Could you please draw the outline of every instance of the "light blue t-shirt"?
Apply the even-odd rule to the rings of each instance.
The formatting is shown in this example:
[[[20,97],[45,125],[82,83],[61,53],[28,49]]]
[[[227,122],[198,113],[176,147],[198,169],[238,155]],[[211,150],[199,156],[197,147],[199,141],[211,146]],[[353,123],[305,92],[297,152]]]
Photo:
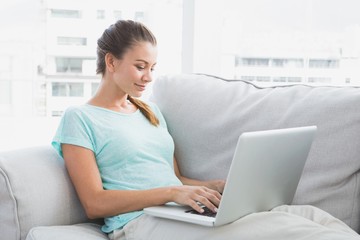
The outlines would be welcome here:
[[[104,189],[138,190],[155,188],[167,186],[174,186],[182,184],[175,174],[173,166],[174,142],[167,129],[166,123],[162,115],[157,106],[153,103],[148,103],[160,121],[160,125],[157,127],[151,124],[139,110],[130,114],[126,114],[86,104],[81,106],[68,108],[64,114],[52,143],[53,146],[62,157],[61,143],[71,144],[81,146],[89,149],[94,152],[101,176]],[[101,229],[107,233],[122,227],[131,220],[143,214],[141,210],[107,218],[105,218],[105,224]]]

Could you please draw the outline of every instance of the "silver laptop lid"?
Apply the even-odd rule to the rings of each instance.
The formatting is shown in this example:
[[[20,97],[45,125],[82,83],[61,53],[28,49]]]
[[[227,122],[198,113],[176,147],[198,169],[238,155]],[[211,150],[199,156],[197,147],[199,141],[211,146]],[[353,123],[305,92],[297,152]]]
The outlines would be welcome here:
[[[239,138],[231,166],[229,172],[223,196],[215,222],[215,226],[222,225],[236,220],[250,213],[269,210],[276,206],[291,203],[295,194],[316,130],[316,126],[308,126],[306,127],[292,128],[252,132],[243,133]]]

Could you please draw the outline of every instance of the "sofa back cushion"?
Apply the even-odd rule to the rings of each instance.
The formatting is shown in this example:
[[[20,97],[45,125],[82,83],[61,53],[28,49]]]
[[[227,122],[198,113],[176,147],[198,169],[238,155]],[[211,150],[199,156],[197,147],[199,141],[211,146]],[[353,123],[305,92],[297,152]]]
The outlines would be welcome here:
[[[50,146],[47,147],[35,147],[18,151],[0,152],[0,239],[15,240],[24,239],[31,228],[35,226],[42,226],[72,224],[87,221],[87,219],[77,197],[66,170],[63,161]]]
[[[239,135],[243,132],[312,125],[316,125],[318,130],[292,204],[310,204],[318,207],[328,212],[342,220],[359,233],[360,227],[360,174],[360,89],[353,87],[315,87],[300,85],[261,88],[247,82],[238,80],[230,81],[211,76],[194,74],[160,76],[154,83],[151,100],[157,103],[166,118],[169,130],[175,141],[175,153],[182,174],[188,177],[200,179],[220,178],[225,179],[228,171]]]

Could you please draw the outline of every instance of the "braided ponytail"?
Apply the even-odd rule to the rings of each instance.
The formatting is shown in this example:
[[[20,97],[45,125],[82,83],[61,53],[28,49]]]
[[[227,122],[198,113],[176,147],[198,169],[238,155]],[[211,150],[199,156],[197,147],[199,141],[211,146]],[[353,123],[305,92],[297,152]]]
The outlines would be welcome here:
[[[141,112],[149,121],[152,125],[157,126],[159,125],[159,121],[158,119],[152,111],[150,107],[147,104],[140,100],[132,97],[129,94],[128,96],[128,100],[138,108]]]

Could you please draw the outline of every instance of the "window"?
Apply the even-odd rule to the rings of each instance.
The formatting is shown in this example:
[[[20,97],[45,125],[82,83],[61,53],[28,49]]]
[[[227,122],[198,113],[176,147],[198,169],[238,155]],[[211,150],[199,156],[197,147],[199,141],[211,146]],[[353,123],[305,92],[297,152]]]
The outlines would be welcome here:
[[[288,82],[293,83],[300,83],[302,80],[302,78],[300,77],[288,77]]]
[[[94,96],[98,88],[99,84],[100,83],[92,83],[91,86],[91,95]]]
[[[82,83],[69,83],[68,86],[68,92],[69,92],[68,96],[73,97],[83,97],[84,95],[84,84]]]
[[[80,74],[78,73],[93,75],[92,73],[95,72],[95,62],[95,58],[78,58],[60,57],[56,57],[55,60],[56,67],[56,71],[57,73],[76,74]],[[93,67],[94,69],[91,69],[94,71],[89,71],[88,67]]]
[[[97,10],[97,19],[105,19],[105,10]]]
[[[276,77],[272,77],[274,78],[272,79],[274,83],[298,83],[302,82],[303,78],[301,77],[292,77],[278,76],[274,76]]]
[[[87,39],[82,37],[57,37],[57,44],[60,45],[66,45],[81,46],[85,46],[87,43]]]
[[[52,111],[52,114],[50,114],[54,117],[61,117],[64,112],[65,111]]]
[[[145,16],[144,12],[135,12],[134,20],[137,21],[141,22],[145,22]]]
[[[339,68],[339,60],[327,59],[310,59],[309,63],[309,67],[312,68]]]
[[[287,77],[279,77],[275,76],[277,77],[273,77],[273,82],[276,82],[274,83],[279,82],[287,82]]]
[[[0,98],[1,116],[13,116],[20,119],[40,113],[47,116],[59,116],[70,105],[85,101],[94,94],[101,76],[95,75],[96,67],[96,42],[105,28],[118,19],[130,19],[140,21],[148,25],[158,39],[158,65],[155,71],[156,75],[168,73],[205,73],[229,79],[242,79],[259,85],[292,84],[303,83],[321,85],[335,84],[342,85],[360,85],[360,25],[360,0],[333,1],[323,0],[310,1],[296,0],[253,0],[249,1],[229,0],[168,0],[164,1],[152,0],[129,0],[108,2],[79,0],[75,1],[58,1],[54,0],[38,1],[16,0],[17,4],[7,4],[8,1],[0,1],[0,7],[6,14],[0,15],[1,39],[2,45],[8,47],[0,49]],[[29,101],[34,103],[31,112],[22,104],[20,84],[28,83],[30,96]],[[20,5],[26,10],[26,14],[18,14]],[[39,85],[45,87],[39,91]],[[17,70],[20,65],[23,71]]]
[[[257,76],[256,79],[256,81],[263,82],[269,82],[270,81],[270,77],[268,76]]]
[[[73,10],[57,9],[51,9],[51,16],[55,18],[81,18],[81,12],[77,10]]]
[[[68,96],[67,91],[67,84],[65,83],[52,83],[52,96],[56,96],[56,97],[60,96],[63,97]]]
[[[52,96],[57,97],[83,97],[84,95],[84,84],[82,83],[65,83],[53,82],[52,85]]]
[[[304,67],[304,60],[302,59],[272,59],[271,62],[271,66],[275,67],[279,67],[288,68],[286,67],[300,68]]]
[[[255,81],[255,76],[241,76],[240,79],[246,81]]]
[[[114,10],[113,15],[115,20],[118,20],[122,19],[122,11],[116,10]]]
[[[182,41],[183,0],[172,0],[160,1],[156,0],[94,1],[81,0],[71,1],[61,1],[53,0],[39,1],[17,0],[15,5],[9,1],[0,1],[0,8],[5,14],[0,14],[1,44],[6,48],[0,48],[0,122],[7,126],[2,129],[0,151],[20,147],[25,142],[27,147],[34,144],[48,144],[58,125],[59,118],[69,106],[83,104],[96,92],[101,76],[96,74],[96,50],[97,40],[101,35],[105,28],[119,19],[128,19],[140,21],[146,24],[156,36],[158,41],[158,65],[154,74],[159,75],[164,73],[181,71]],[[27,130],[39,125],[39,121],[48,123],[46,132],[49,138],[42,134],[37,135],[37,140]],[[7,136],[19,131],[17,124],[11,124],[20,122],[24,126],[21,130],[22,143],[8,141]],[[9,118],[8,122],[3,118]]]
[[[261,78],[256,79],[256,76],[266,76],[271,78],[272,83],[307,83],[345,85],[360,85],[360,16],[355,9],[360,9],[360,1],[352,0],[343,1],[337,0],[333,1],[321,0],[313,1],[259,0],[245,1],[229,0],[225,2],[220,0],[197,0],[188,8],[193,11],[194,24],[189,23],[193,42],[193,50],[190,54],[194,63],[188,72],[197,72],[220,76],[230,79],[242,78],[242,76],[249,76],[261,85],[265,80]],[[236,61],[225,61],[233,57]]]
[[[82,59],[78,58],[67,58],[57,57],[56,60],[56,72],[59,73],[81,73],[82,71]]]
[[[286,64],[287,60],[285,59],[273,59],[272,62],[272,66],[279,67],[284,67]]]
[[[239,58],[237,61],[238,66],[258,66],[256,67],[262,66],[260,67],[265,67],[269,66],[269,59],[257,58]]]
[[[309,77],[308,80],[309,83],[320,83],[324,84],[331,83],[331,81],[332,79],[328,77]]]

